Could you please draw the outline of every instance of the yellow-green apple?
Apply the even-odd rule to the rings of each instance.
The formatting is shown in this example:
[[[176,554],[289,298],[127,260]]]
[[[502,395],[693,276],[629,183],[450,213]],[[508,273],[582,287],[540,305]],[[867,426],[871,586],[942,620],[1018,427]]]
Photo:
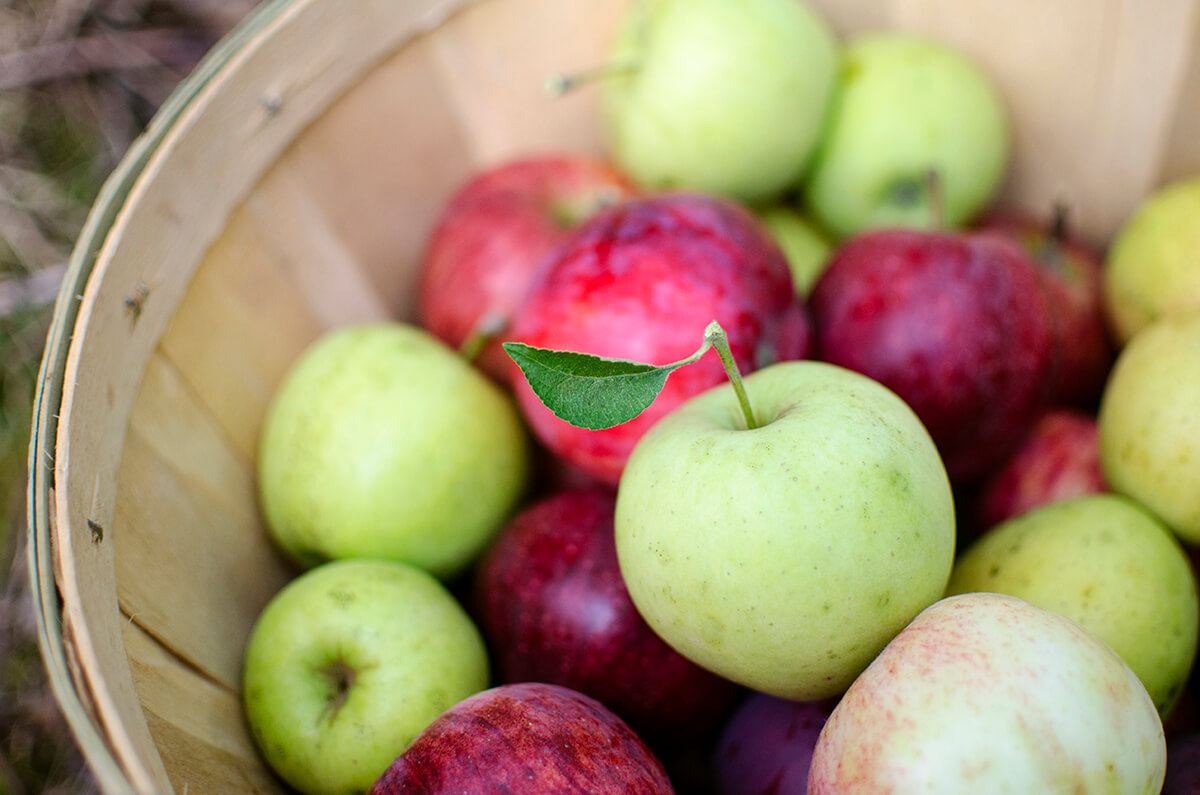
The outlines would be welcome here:
[[[981,484],[977,500],[978,530],[984,530],[1040,506],[1071,498],[1108,492],[1100,462],[1097,420],[1093,415],[1073,409],[1057,407],[1043,411],[1021,444],[1007,460]]]
[[[1162,715],[1168,714],[1187,680],[1195,656],[1200,609],[1191,563],[1177,539],[1163,524],[1135,502],[1118,495],[1104,494],[1080,497],[1042,506],[994,527],[965,550],[956,563],[946,593],[985,591],[1014,595],[1071,618],[1112,647],[1137,674]]]
[[[563,153],[530,156],[487,167],[458,188],[445,204],[426,243],[419,266],[417,309],[422,325],[453,348],[475,343],[474,335],[489,331],[489,325],[499,328],[509,320],[539,264],[567,232],[602,207],[614,204],[632,195],[632,184],[606,160],[579,154]],[[481,368],[497,379],[506,380],[508,360],[499,346],[503,333],[494,333],[475,359]]]
[[[985,476],[1016,448],[1048,400],[1054,345],[1052,317],[1036,267],[1014,242],[996,235],[900,229],[859,233],[839,246],[809,298],[815,331],[817,358],[864,373],[892,389],[913,408],[936,441],[952,480],[959,485]]]
[[[732,708],[741,689],[686,660],[658,637],[638,614],[620,575],[613,533],[615,494],[611,489],[592,487],[557,492],[527,505],[505,528],[477,565],[472,600],[478,623],[488,641],[498,682],[538,681],[562,685],[590,696],[609,707],[654,747],[678,747],[713,730]]]
[[[680,359],[693,352],[697,331],[715,319],[726,329],[735,358],[748,371],[775,361],[800,358],[808,354],[810,332],[807,311],[795,295],[785,256],[754,214],[729,200],[697,193],[667,193],[632,199],[599,212],[571,233],[539,271],[516,314],[510,338],[532,346],[661,364]],[[689,397],[727,379],[718,358],[710,357],[673,374],[655,403],[637,419],[600,431],[572,426],[547,409],[525,381],[516,365],[512,365],[513,386],[521,411],[537,436],[553,454],[605,483],[615,485],[637,439],[660,418]]]
[[[427,795],[550,795],[576,793],[599,795],[673,795],[673,787],[660,761],[623,720],[591,697],[558,685],[543,683],[517,683],[498,686],[464,699],[444,712],[392,763],[369,790],[369,795],[399,795],[406,792]]]
[[[603,113],[611,156],[640,184],[651,189],[694,190],[751,202],[765,202],[798,183],[820,138],[836,84],[839,44],[829,25],[803,0],[648,0],[630,5],[615,38],[603,87]]]
[[[759,217],[778,243],[788,261],[797,295],[801,299],[806,298],[828,262],[832,249],[832,244],[822,230],[818,229],[812,221],[791,205],[776,204],[758,211]]]
[[[524,493],[529,467],[528,436],[510,395],[425,330],[404,323],[382,322],[344,327],[327,332],[302,353],[278,387],[264,419],[257,460],[259,494],[267,528],[277,544],[303,566],[345,557],[377,557],[410,562],[445,578],[454,575],[474,559],[507,520]]]
[[[726,384],[694,397],[660,420],[638,443],[619,482],[615,527],[618,559],[630,595],[648,624],[685,657],[737,683],[783,698],[813,700],[840,693],[898,631],[922,609],[942,596],[954,556],[955,524],[951,487],[933,442],[909,406],[878,382],[842,368],[817,361],[775,363],[744,378],[744,388],[759,427],[748,430],[733,385]]]
[[[1152,510],[1187,542],[1200,545],[1200,412],[1200,308],[1162,317],[1133,336],[1118,356],[1103,393],[1098,416],[1101,461],[1104,473],[1112,490],[1130,496]]]
[[[1158,793],[1167,761],[1161,718],[1139,680],[1112,649],[1070,619],[1016,597],[984,592],[947,597],[922,612],[889,644],[845,693],[823,728],[814,752],[807,791],[813,795],[883,793],[1000,793],[1099,792]]]
[[[391,561],[346,560],[329,562],[298,576],[273,597],[257,620],[245,650],[242,697],[249,729],[268,764],[289,784],[307,795],[338,794],[365,791],[408,744],[447,708],[488,686],[488,660],[482,637],[459,603],[439,581],[416,567]]]
[[[966,223],[993,200],[1004,176],[1010,151],[1007,109],[993,81],[976,63],[946,43],[911,32],[895,30],[861,34],[846,43],[838,97],[806,183],[807,204],[816,219],[839,238],[878,227],[957,227]],[[931,198],[929,172],[937,172],[941,195]]]
[[[1200,308],[1200,223],[1200,174],[1175,181],[1159,188],[1144,200],[1119,230],[1108,250],[1104,271],[1104,303],[1112,333],[1122,345],[1138,330],[1160,316],[1192,308]]]

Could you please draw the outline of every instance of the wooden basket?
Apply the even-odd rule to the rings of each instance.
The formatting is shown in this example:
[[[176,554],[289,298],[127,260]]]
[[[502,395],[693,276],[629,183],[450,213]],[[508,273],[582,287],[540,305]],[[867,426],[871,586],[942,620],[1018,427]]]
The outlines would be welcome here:
[[[260,527],[253,483],[253,453],[264,406],[286,367],[323,329],[354,321],[410,314],[417,253],[442,202],[475,168],[516,154],[551,150],[602,151],[592,90],[553,100],[542,91],[546,76],[602,63],[610,31],[628,0],[295,0],[268,3],[218,47],[172,97],[105,187],[78,242],[48,340],[36,403],[30,465],[30,554],[43,654],[59,700],[104,792],[275,792],[284,789],[262,764],[242,723],[238,681],[243,644],[260,609],[291,574]],[[1015,160],[1006,196],[1034,209],[1068,197],[1086,234],[1102,243],[1146,192],[1166,179],[1200,170],[1200,5],[1192,0],[975,0],[816,0],[840,33],[892,26],[930,31],[972,52],[1000,83],[1015,119]]]

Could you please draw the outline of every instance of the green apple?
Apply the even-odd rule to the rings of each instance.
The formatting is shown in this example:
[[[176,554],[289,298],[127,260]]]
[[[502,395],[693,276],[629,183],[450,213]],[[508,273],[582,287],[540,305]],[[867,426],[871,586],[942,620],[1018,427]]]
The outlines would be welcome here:
[[[790,268],[797,297],[806,298],[827,264],[833,247],[825,234],[802,213],[790,206],[779,204],[762,209],[758,214],[760,219],[784,252]]]
[[[1140,679],[1162,715],[1169,713],[1188,677],[1196,653],[1199,609],[1195,579],[1188,556],[1172,533],[1143,507],[1123,496],[1102,493],[1049,504],[998,525],[975,541],[957,560],[948,589],[949,594],[984,591],[1017,596],[1070,618],[1111,646]]]
[[[602,108],[612,157],[638,183],[652,189],[691,189],[750,202],[766,201],[798,183],[821,134],[836,82],[838,43],[828,24],[801,0],[641,0],[628,9],[611,48],[612,73],[604,79]]]
[[[878,382],[848,370],[816,361],[787,361],[764,368],[743,379],[758,427],[748,431],[734,388],[730,383],[695,396],[654,425],[635,447],[619,482],[615,529],[620,568],[635,606],[653,629],[685,657],[739,684],[785,698],[812,700],[840,693],[898,631],[922,609],[942,596],[950,573],[955,543],[954,507],[946,471],[927,431],[906,404]]]
[[[507,520],[524,494],[529,468],[528,437],[511,397],[429,333],[404,323],[386,322],[345,327],[326,333],[303,353],[276,391],[264,422],[257,461],[261,504],[268,529],[278,545],[304,566],[345,557],[377,557],[413,563],[441,577],[451,577],[472,561]]]
[[[813,752],[807,791],[810,795],[875,795],[879,793],[941,795],[996,793],[1133,793],[1155,795],[1162,789],[1168,755],[1162,722],[1140,681],[1111,648],[1069,618],[1016,597],[990,592],[948,596],[921,613],[888,646],[844,694],[823,727]]]
[[[1097,420],[1101,463],[1105,478],[1114,491],[1128,495],[1150,509],[1187,542],[1200,544],[1200,351],[1200,308],[1161,317],[1135,334],[1118,355],[1102,393]]]
[[[1124,343],[1139,329],[1161,315],[1200,306],[1200,221],[1200,175],[1171,183],[1159,189],[1143,201],[1118,232],[1107,253],[1103,280],[1105,309],[1111,331],[1119,343]]]
[[[245,652],[243,675],[243,703],[250,730],[267,763],[288,783],[307,795],[365,792],[410,742],[447,708],[489,686],[488,659],[482,636],[458,602],[439,581],[421,569],[397,562],[358,559],[329,562],[298,576],[271,599],[255,624]]]
[[[1006,171],[1010,149],[1007,111],[994,83],[974,62],[944,43],[909,32],[889,31],[861,35],[846,44],[839,94],[826,135],[813,164],[805,192],[810,211],[820,223],[841,239],[865,229],[894,226],[922,228],[962,226],[994,199]],[[938,173],[939,197],[931,199],[929,172]]]

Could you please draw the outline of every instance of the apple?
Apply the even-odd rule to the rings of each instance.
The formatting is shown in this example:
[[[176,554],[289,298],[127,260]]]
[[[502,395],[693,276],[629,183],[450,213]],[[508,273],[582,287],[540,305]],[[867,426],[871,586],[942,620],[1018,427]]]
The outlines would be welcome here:
[[[602,89],[602,114],[611,155],[640,185],[655,190],[689,190],[720,195],[747,202],[766,202],[798,184],[819,140],[834,93],[840,46],[830,26],[802,0],[648,0],[629,6],[615,36]]]
[[[868,229],[887,227],[961,227],[992,202],[1004,178],[1010,151],[1007,108],[988,74],[963,54],[945,43],[911,32],[895,30],[861,34],[846,43],[838,99],[806,183],[806,203],[813,217],[840,239]],[[928,175],[932,170],[939,175],[940,196],[931,196]]]
[[[488,687],[488,661],[483,639],[465,611],[444,586],[430,574],[408,564],[376,560],[332,561],[299,575],[275,595],[258,617],[245,649],[242,696],[247,723],[264,758],[285,781],[307,795],[364,791],[421,731],[451,705]]]
[[[1200,795],[1200,732],[1195,731],[1171,738],[1168,742],[1166,773],[1161,795]]]
[[[395,795],[418,792],[428,795],[470,795],[502,792],[511,795],[546,795],[584,792],[596,795],[669,795],[674,790],[659,760],[625,722],[594,699],[561,686],[544,683],[504,684],[466,698],[445,711],[392,763],[369,790],[369,795]]]
[[[804,306],[796,299],[785,257],[759,221],[746,209],[729,200],[693,193],[675,193],[636,198],[601,211],[575,229],[539,271],[517,313],[509,338],[532,346],[655,363],[677,361],[694,351],[697,332],[715,318],[726,328],[734,355],[747,371],[778,360],[802,358],[809,351],[809,320]],[[512,381],[519,406],[538,439],[555,455],[606,484],[615,485],[637,439],[660,418],[689,397],[726,380],[721,363],[713,356],[672,374],[662,394],[644,414],[620,426],[598,431],[575,427],[555,416],[530,389],[516,365],[512,365]]]
[[[1119,354],[1102,395],[1098,417],[1101,463],[1111,490],[1128,495],[1148,507],[1187,542],[1200,545],[1200,413],[1200,308],[1163,317],[1137,332]]]
[[[1014,242],[995,235],[892,229],[860,233],[839,246],[808,300],[816,335],[816,358],[858,371],[882,382],[912,406],[936,442],[955,485],[984,477],[1012,453],[1047,403],[1054,345],[1053,325],[1038,270]]]
[[[1005,594],[974,593],[945,598],[925,610],[897,635],[845,693],[822,730],[813,754],[808,791],[811,795],[871,793],[1088,792],[1157,793],[1163,781],[1166,755],[1162,723],[1144,687],[1114,651],[1079,625],[1057,613]]]
[[[743,701],[721,734],[712,760],[717,795],[802,795],[806,793],[810,762],[820,731],[836,703],[836,699],[802,702],[781,699],[762,693],[753,693]]]
[[[1039,269],[1051,307],[1056,339],[1056,355],[1053,379],[1055,384],[1051,399],[1058,403],[1093,409],[1097,403],[1113,359],[1113,348],[1104,317],[1103,302],[1103,267],[1100,254],[1069,230],[1066,204],[1058,204],[1048,223],[1014,208],[1000,208],[987,213],[977,226],[976,231],[1003,234],[1017,241]]]
[[[832,244],[824,233],[804,215],[790,205],[778,204],[763,209],[758,212],[759,217],[781,248],[788,262],[797,296],[802,299],[806,298],[828,262],[832,249]]]
[[[1200,249],[1200,228],[1195,221],[1200,215],[1200,174],[1174,181],[1157,189],[1141,203],[1118,231],[1107,252],[1104,271],[1104,304],[1111,330],[1119,344],[1124,344],[1140,329],[1161,315],[1200,307],[1200,269],[1197,265],[1197,253]]]
[[[878,382],[843,368],[810,360],[775,363],[744,378],[744,389],[760,427],[747,429],[733,386],[729,383],[692,398],[659,421],[638,443],[620,480],[615,518],[618,559],[630,596],[650,627],[687,658],[741,685],[783,698],[814,700],[840,693],[898,631],[922,609],[942,596],[952,564],[955,536],[953,499],[946,472],[929,435],[909,406]]]
[[[626,199],[634,192],[631,183],[608,162],[594,157],[569,153],[548,153],[507,161],[486,168],[458,188],[442,208],[420,259],[416,307],[423,326],[450,346],[459,349],[492,320],[499,326],[509,320],[539,264],[570,230],[599,209]],[[489,375],[506,381],[508,362],[498,344],[502,334],[496,334],[475,360]]]
[[[1098,424],[1093,415],[1074,409],[1055,407],[1044,411],[1015,452],[982,485],[977,502],[981,529],[986,529],[1040,506],[1070,498],[1107,492],[1099,455]]]
[[[346,326],[326,332],[303,352],[277,388],[264,419],[257,457],[258,489],[266,526],[275,543],[304,567],[345,557],[377,557],[412,563],[448,579],[473,560],[508,519],[525,492],[530,457],[527,433],[510,395],[426,331],[397,321]]]
[[[1167,715],[1183,689],[1195,657],[1200,616],[1195,579],[1188,557],[1172,533],[1145,509],[1125,497],[1101,493],[1048,504],[1000,524],[969,546],[957,559],[947,590],[948,594],[982,591],[1010,594],[1055,611],[1079,623],[1114,649],[1139,677],[1161,714]]]
[[[619,570],[613,533],[615,494],[611,489],[591,488],[559,492],[528,505],[497,538],[477,567],[473,598],[480,627],[489,643],[499,682],[539,681],[563,685],[600,700],[655,746],[665,741],[677,745],[681,737],[695,738],[712,729],[727,716],[742,690],[685,659],[658,637],[641,618],[630,599]]]

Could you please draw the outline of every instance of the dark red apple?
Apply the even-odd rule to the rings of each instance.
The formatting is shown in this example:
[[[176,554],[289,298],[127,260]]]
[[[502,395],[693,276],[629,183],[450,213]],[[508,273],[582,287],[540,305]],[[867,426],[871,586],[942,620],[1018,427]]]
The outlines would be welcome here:
[[[542,683],[500,685],[458,702],[430,724],[389,767],[369,790],[370,795],[399,795],[404,792],[425,795],[479,795],[501,793],[512,795],[549,795],[583,793],[598,795],[660,795],[674,790],[660,761],[626,723],[594,699],[564,687]]]
[[[836,703],[836,699],[808,702],[790,701],[755,692],[742,702],[722,732],[714,754],[713,767],[718,795],[805,795],[812,756],[819,734]]]
[[[774,361],[801,358],[808,354],[809,330],[807,312],[794,293],[789,268],[781,250],[758,219],[734,202],[701,194],[675,193],[633,199],[601,211],[578,227],[541,267],[515,319],[510,338],[535,346],[666,365],[688,356],[700,346],[706,326],[715,319],[723,326],[740,369],[746,373]],[[640,417],[605,431],[579,429],[554,416],[536,397],[514,364],[512,368],[514,391],[536,436],[555,454],[606,483],[615,484],[635,443],[654,422],[691,396],[727,380],[719,357],[714,352],[672,374],[655,402]]]
[[[1038,269],[1015,243],[1000,236],[896,229],[862,233],[840,245],[809,298],[816,331],[817,358],[863,373],[888,386],[912,407],[937,444],[952,480],[958,485],[982,477],[1000,463],[1019,443],[1048,399],[1054,343],[1053,326]]]
[[[1167,764],[1164,784],[1161,791],[1162,795],[1200,795],[1200,732],[1191,732],[1172,737],[1168,742],[1167,753]]]
[[[420,264],[417,306],[422,325],[453,347],[460,348],[485,319],[508,320],[519,302],[537,266],[569,231],[600,208],[622,201],[634,192],[632,184],[607,161],[576,154],[553,154],[505,162],[481,172],[458,189],[443,208],[428,241]],[[506,381],[508,361],[496,338],[481,351],[477,362],[483,370]]]
[[[986,215],[978,224],[977,231],[1007,235],[1017,242],[1040,269],[1054,321],[1057,354],[1053,379],[1055,386],[1051,398],[1056,403],[1091,408],[1097,404],[1114,357],[1114,349],[1105,324],[1102,307],[1102,260],[1100,254],[1068,229],[1066,205],[1058,205],[1049,221],[1042,221],[1015,208],[1000,208]]]
[[[615,494],[609,489],[571,490],[542,499],[519,513],[486,552],[477,569],[474,599],[478,623],[488,641],[499,682],[542,681],[566,686],[598,699],[624,719],[653,745],[693,738],[718,726],[743,690],[690,662],[662,641],[641,618],[629,596],[619,570],[614,535]]]
[[[1068,498],[1106,492],[1107,488],[1100,463],[1097,424],[1094,416],[1077,410],[1060,408],[1046,410],[1038,419],[1020,446],[1003,465],[985,481],[979,495],[979,528],[986,529],[1042,505]]]

